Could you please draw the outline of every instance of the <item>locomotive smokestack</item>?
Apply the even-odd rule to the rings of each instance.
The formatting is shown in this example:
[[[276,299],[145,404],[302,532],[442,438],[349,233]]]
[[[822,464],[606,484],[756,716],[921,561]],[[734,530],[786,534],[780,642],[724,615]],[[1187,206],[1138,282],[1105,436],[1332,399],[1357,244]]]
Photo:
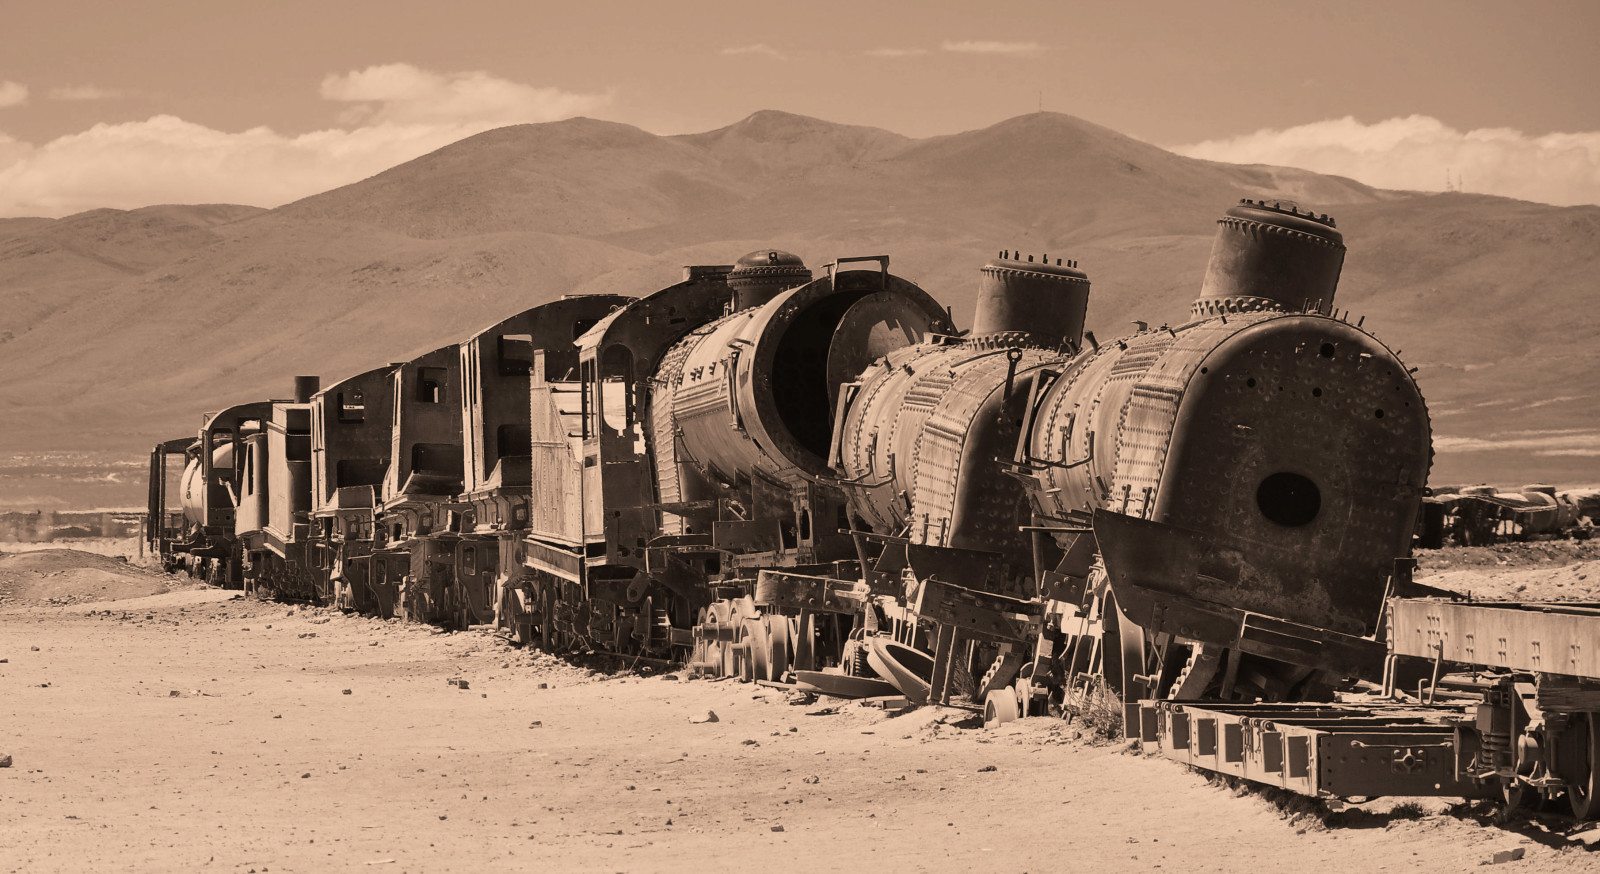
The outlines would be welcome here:
[[[320,377],[312,375],[313,376],[294,376],[294,403],[299,404],[309,403],[320,388]]]
[[[1302,210],[1290,201],[1242,201],[1217,222],[1219,226],[1202,289],[1190,312],[1197,319],[1228,313],[1276,310],[1301,311],[1317,305],[1322,312],[1330,312],[1345,252],[1342,236],[1330,217]]]
[[[812,273],[797,255],[779,250],[759,250],[739,258],[727,278],[727,283],[734,295],[734,310],[739,311],[764,304],[783,291],[803,285],[812,280]]]
[[[1081,345],[1090,284],[1087,275],[1076,268],[1075,262],[1057,260],[1051,265],[1047,256],[1035,263],[1031,257],[1005,251],[982,268],[972,330],[973,335],[1020,331],[1039,343],[1049,345],[1064,343],[1075,348]]]

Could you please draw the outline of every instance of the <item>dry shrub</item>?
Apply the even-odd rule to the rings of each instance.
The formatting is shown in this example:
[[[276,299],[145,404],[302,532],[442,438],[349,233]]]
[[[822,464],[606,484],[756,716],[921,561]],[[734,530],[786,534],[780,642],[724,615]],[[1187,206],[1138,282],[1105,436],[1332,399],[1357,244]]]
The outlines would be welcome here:
[[[1419,820],[1428,815],[1420,803],[1413,801],[1407,801],[1393,805],[1388,814],[1391,820]]]
[[[1121,740],[1124,736],[1124,718],[1122,702],[1104,683],[1098,682],[1080,692],[1070,693],[1064,707],[1068,714],[1068,721],[1089,732],[1091,737],[1110,742]]]
[[[977,694],[980,678],[975,678],[965,659],[953,659],[951,674],[951,687],[954,695],[963,696],[968,700],[980,705],[984,702],[978,700]]]

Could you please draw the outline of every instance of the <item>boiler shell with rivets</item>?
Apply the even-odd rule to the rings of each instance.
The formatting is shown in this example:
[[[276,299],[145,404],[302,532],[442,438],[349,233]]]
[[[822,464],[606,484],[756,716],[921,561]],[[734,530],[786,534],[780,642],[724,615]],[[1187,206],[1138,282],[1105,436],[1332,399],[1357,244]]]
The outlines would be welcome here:
[[[913,543],[999,551],[1018,538],[1018,525],[1029,522],[1018,482],[1002,471],[996,458],[1009,457],[1018,439],[1015,425],[1039,367],[1060,357],[1059,351],[1028,345],[1022,333],[994,334],[954,344],[932,343],[901,349],[873,365],[862,376],[840,430],[838,467],[849,488],[851,512],[878,531],[904,532]]]
[[[1430,426],[1423,398],[1402,362],[1376,338],[1341,320],[1312,313],[1272,312],[1202,320],[1175,329],[1144,332],[1071,361],[1039,401],[1025,445],[1035,474],[1028,492],[1043,519],[1062,519],[1069,511],[1101,508],[1252,543],[1252,555],[1217,558],[1235,566],[1213,569],[1212,577],[1236,581],[1225,591],[1207,593],[1211,599],[1243,609],[1350,633],[1371,633],[1394,557],[1406,554],[1431,460]]]
[[[926,334],[953,332],[942,308],[919,287],[884,271],[848,270],[779,293],[760,306],[732,314],[696,330],[667,352],[652,387],[652,407],[675,428],[675,453],[710,478],[731,485],[758,474],[784,482],[829,475],[830,416],[839,378],[828,367],[833,358],[848,360],[858,347],[874,349],[873,358],[903,346],[917,344]]]

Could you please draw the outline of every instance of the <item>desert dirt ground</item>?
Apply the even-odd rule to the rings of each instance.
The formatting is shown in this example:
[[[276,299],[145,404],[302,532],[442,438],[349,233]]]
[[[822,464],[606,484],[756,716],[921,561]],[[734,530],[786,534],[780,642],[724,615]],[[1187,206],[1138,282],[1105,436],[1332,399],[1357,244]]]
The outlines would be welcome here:
[[[14,759],[0,774],[0,871],[550,871],[863,870],[890,871],[1457,871],[1489,862],[1498,851],[1526,850],[1512,866],[1560,871],[1600,870],[1599,831],[1549,816],[1491,824],[1486,809],[1431,800],[1399,816],[1388,799],[1337,812],[1209,782],[1175,764],[1088,738],[1064,721],[1041,716],[985,732],[964,711],[923,707],[898,716],[830,698],[802,704],[776,688],[637,673],[515,648],[484,631],[449,633],[324,610],[254,601],[126,566],[120,589],[95,560],[62,554],[39,566],[0,559],[0,686],[0,754]],[[1596,556],[1581,553],[1560,562],[1560,574],[1600,577]],[[1549,572],[1544,563],[1490,560],[1484,574]]]

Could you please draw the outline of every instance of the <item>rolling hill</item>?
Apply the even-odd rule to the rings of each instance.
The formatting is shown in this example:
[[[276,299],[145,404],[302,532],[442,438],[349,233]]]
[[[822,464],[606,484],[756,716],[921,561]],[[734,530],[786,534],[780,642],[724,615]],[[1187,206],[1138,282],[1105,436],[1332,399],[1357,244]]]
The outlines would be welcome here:
[[[0,505],[137,505],[143,492],[138,460],[153,442],[192,432],[202,411],[241,400],[286,394],[293,373],[321,373],[327,383],[384,361],[404,360],[534,304],[574,291],[643,294],[676,281],[683,263],[725,263],[756,247],[794,250],[815,268],[838,256],[889,253],[895,271],[919,283],[966,321],[981,264],[1002,247],[1078,259],[1094,281],[1089,324],[1102,338],[1123,333],[1131,320],[1182,322],[1204,271],[1216,217],[1242,196],[1292,199],[1335,215],[1349,247],[1338,301],[1417,367],[1440,437],[1434,481],[1600,481],[1600,423],[1592,377],[1600,360],[1600,318],[1593,303],[1600,269],[1600,207],[1555,207],[1477,195],[1397,193],[1291,168],[1230,165],[1185,158],[1070,116],[1044,113],[1015,118],[983,130],[915,141],[886,131],[766,111],[714,132],[666,137],[590,118],[502,128],[467,139],[367,179],[272,210],[220,205],[94,211],[66,218],[0,221],[0,448]]]

